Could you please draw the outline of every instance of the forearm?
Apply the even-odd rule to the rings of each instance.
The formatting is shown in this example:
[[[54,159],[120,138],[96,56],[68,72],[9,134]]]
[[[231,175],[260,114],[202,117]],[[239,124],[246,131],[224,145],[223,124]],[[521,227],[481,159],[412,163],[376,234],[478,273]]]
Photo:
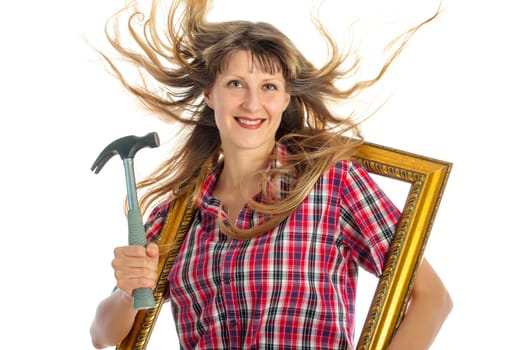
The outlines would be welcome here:
[[[393,338],[388,350],[418,350],[429,349],[448,315],[452,307],[452,302],[447,292],[445,295],[427,298],[423,296],[419,296],[412,299],[403,320]]]
[[[451,310],[453,306],[452,300],[447,290],[438,276],[425,259],[421,265],[417,273],[409,305],[402,321],[392,340],[388,350],[420,350],[429,349]]]
[[[92,343],[95,348],[100,349],[110,346],[118,345],[125,337],[129,332],[133,324],[137,311],[133,307],[132,298],[118,289],[110,296],[102,301],[97,308],[95,316],[90,329]]]

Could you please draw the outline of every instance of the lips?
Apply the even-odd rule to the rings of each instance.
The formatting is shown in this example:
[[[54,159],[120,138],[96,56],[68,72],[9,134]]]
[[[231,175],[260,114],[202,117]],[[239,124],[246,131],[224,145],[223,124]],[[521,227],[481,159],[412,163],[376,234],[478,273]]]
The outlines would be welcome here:
[[[255,128],[263,124],[265,120],[266,119],[254,119],[238,117],[235,117],[235,119],[241,126],[249,128]]]

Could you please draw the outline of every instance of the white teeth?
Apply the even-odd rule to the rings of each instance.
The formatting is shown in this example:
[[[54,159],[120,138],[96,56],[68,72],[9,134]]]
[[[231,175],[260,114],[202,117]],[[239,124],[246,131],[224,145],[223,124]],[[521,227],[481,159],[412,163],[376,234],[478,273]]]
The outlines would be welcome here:
[[[236,118],[241,124],[250,125],[250,126],[257,125],[263,122],[264,121],[259,119],[257,120],[253,120],[238,118]]]

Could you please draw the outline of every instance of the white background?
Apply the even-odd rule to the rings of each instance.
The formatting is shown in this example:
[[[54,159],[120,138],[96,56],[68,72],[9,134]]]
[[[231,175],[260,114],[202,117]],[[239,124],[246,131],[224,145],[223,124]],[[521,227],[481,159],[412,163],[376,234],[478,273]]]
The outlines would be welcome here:
[[[83,39],[84,34],[95,44],[103,44],[103,21],[124,1],[33,0],[4,2],[0,27],[0,88],[1,216],[4,247],[1,254],[2,348],[90,349],[89,328],[97,303],[111,291],[114,281],[110,264],[113,247],[127,243],[126,224],[122,208],[125,193],[123,167],[118,157],[109,162],[98,176],[89,170],[97,155],[109,142],[126,135],[157,131],[166,143],[174,129],[147,116],[98,63]],[[523,38],[525,27],[517,1],[444,1],[442,17],[416,35],[387,77],[386,94],[392,96],[386,106],[364,125],[365,137],[374,142],[452,162],[454,166],[425,253],[450,290],[456,306],[431,349],[522,349],[524,304],[521,290],[523,266],[523,140],[522,136],[524,63]],[[309,21],[306,1],[222,1],[217,1],[216,18],[245,18],[272,22],[289,35],[313,62],[321,50]],[[393,7],[390,1],[325,1],[330,25],[347,23],[352,14],[377,15]],[[398,10],[388,18],[402,20],[400,28],[432,13],[435,1],[395,1]],[[135,159],[139,179],[167,152],[167,146],[139,152]],[[171,321],[163,317],[158,329],[167,328],[165,335],[152,338],[150,349],[161,349],[160,344],[176,343]],[[398,31],[387,31],[372,41],[379,46]]]

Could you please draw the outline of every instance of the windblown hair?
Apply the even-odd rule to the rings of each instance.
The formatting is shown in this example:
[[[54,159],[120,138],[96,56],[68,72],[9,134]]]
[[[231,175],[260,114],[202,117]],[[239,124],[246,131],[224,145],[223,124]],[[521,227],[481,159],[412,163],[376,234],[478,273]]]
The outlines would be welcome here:
[[[437,14],[407,31],[393,41],[396,46],[374,78],[356,83],[345,89],[335,87],[335,83],[341,79],[357,74],[360,61],[348,51],[342,52],[315,16],[313,22],[328,45],[330,57],[322,67],[317,68],[304,57],[290,40],[274,26],[264,22],[232,21],[212,23],[207,20],[210,2],[205,0],[173,0],[166,16],[160,16],[161,2],[153,0],[149,17],[134,9],[125,21],[135,49],[122,44],[119,26],[122,15],[130,12],[120,11],[106,23],[106,36],[118,53],[138,68],[142,78],[139,83],[131,83],[108,55],[103,56],[124,86],[142,102],[146,108],[165,119],[180,122],[179,147],[145,180],[139,183],[138,188],[144,192],[139,204],[144,212],[155,203],[166,198],[180,198],[199,188],[207,175],[222,162],[221,142],[214,118],[214,112],[204,103],[203,92],[211,88],[217,75],[225,68],[232,54],[241,50],[248,51],[263,70],[270,73],[282,72],[291,98],[276,135],[276,141],[286,146],[290,154],[281,167],[263,175],[262,189],[271,188],[269,180],[279,176],[293,176],[295,185],[277,200],[269,193],[263,191],[261,200],[257,202],[246,196],[247,204],[267,217],[266,221],[250,230],[242,230],[220,220],[223,232],[237,239],[248,239],[266,232],[287,217],[306,197],[322,173],[337,161],[350,158],[363,140],[353,115],[337,116],[329,109],[328,102],[348,101],[380,80],[410,38],[420,27],[434,18]],[[354,61],[347,65],[350,56]],[[154,82],[155,89],[149,85]]]

